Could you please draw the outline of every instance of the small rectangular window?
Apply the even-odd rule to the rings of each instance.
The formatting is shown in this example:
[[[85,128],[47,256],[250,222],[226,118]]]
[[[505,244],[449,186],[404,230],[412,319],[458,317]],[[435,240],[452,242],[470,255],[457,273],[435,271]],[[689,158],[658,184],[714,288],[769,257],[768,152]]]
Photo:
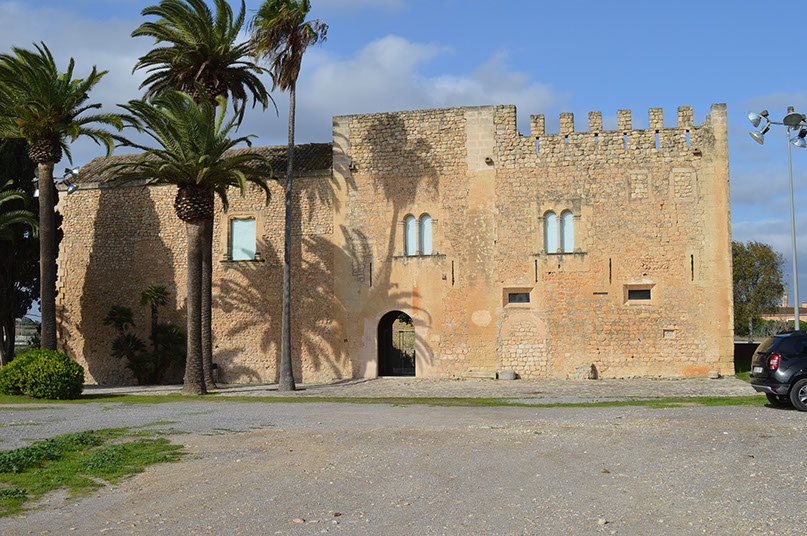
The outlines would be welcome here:
[[[230,258],[235,261],[244,260],[254,260],[256,251],[256,222],[255,218],[234,218],[230,220]]]
[[[508,293],[508,303],[530,303],[530,294],[526,292],[518,292],[514,293]]]
[[[651,289],[628,289],[628,300],[651,300]]]

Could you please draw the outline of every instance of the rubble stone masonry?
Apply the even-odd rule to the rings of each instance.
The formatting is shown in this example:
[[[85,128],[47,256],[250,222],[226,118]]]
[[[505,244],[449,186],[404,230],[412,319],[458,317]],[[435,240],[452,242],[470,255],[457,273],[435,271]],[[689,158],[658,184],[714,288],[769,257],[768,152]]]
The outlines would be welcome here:
[[[514,106],[457,108],[334,117],[332,165],[296,178],[293,281],[294,359],[298,380],[315,381],[377,376],[379,320],[390,311],[402,311],[414,319],[417,377],[456,377],[510,370],[525,378],[664,376],[706,376],[711,370],[733,375],[731,272],[726,105],[714,105],[704,124],[695,127],[691,107],[679,107],[676,126],[665,127],[661,109],[650,109],[647,129],[633,129],[630,110],[619,110],[616,131],[603,131],[601,112],[589,112],[586,131],[575,130],[573,114],[561,114],[559,134],[546,134],[544,115],[532,116],[530,136],[518,133]],[[60,339],[65,350],[86,367],[89,379],[103,384],[132,381],[123,363],[109,356],[114,330],[101,322],[113,303],[134,308],[138,332],[145,338],[149,312],[139,304],[139,294],[149,283],[166,285],[174,298],[163,318],[184,326],[186,239],[172,206],[174,187],[110,186],[87,175],[76,193],[61,198],[65,236],[59,261]],[[256,188],[242,199],[233,191],[229,212],[217,211],[214,251],[214,354],[223,382],[263,382],[276,380],[279,348],[283,235],[282,188],[273,182],[273,198],[268,207]],[[258,260],[227,261],[229,218],[256,217]],[[431,252],[419,239],[416,251],[406,250],[406,217],[414,216],[419,234],[427,232],[424,215],[431,216]]]

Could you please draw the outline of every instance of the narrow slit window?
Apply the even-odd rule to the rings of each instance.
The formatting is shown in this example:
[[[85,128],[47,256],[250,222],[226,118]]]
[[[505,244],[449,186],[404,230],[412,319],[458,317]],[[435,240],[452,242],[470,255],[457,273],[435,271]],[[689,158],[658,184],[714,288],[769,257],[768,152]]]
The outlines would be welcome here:
[[[540,138],[536,138],[536,144],[535,146],[536,154],[540,155]]]
[[[685,137],[686,147],[690,147],[690,132],[691,131],[687,130],[685,132]]]
[[[574,250],[574,218],[571,211],[564,211],[561,215],[561,235],[562,249],[564,253],[572,253]]]
[[[417,255],[417,227],[416,218],[412,215],[410,215],[405,218],[405,254],[408,256],[413,256]]]
[[[547,253],[558,253],[558,225],[557,216],[554,212],[550,211],[544,215],[544,230],[545,248]]]
[[[660,132],[656,131],[655,136],[655,148],[659,148],[660,146],[660,138],[659,133]]]
[[[596,144],[599,140],[598,139],[598,134],[595,133],[594,136],[594,140]]]
[[[256,222],[255,218],[234,218],[230,220],[230,258],[235,261],[248,260],[254,260],[256,251]]]
[[[565,136],[564,137],[564,142],[567,143],[569,142],[569,136],[567,135]]]
[[[432,242],[432,217],[428,214],[423,214],[420,219],[420,255],[432,255],[433,251]]]
[[[623,145],[625,150],[629,149],[628,148],[628,138],[627,133],[624,133],[623,136]]]

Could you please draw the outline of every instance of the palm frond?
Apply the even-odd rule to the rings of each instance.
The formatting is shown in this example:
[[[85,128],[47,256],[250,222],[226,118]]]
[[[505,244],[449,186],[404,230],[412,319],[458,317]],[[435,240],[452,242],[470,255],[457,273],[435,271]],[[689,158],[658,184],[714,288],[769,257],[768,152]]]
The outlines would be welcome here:
[[[100,108],[100,103],[87,104],[89,93],[107,73],[94,67],[88,76],[78,79],[73,78],[75,63],[71,57],[66,72],[60,72],[48,47],[43,43],[35,45],[35,51],[14,47],[11,54],[0,54],[0,136],[27,139],[31,144],[40,139],[55,140],[62,148],[63,152],[69,157],[70,153],[66,140],[75,141],[78,137],[86,136],[106,146],[109,155],[113,147],[110,134],[94,125],[105,125],[119,129],[122,123],[114,114],[101,114],[85,115],[87,111]]]
[[[162,93],[172,89],[182,91],[198,98],[194,88],[196,83],[201,83],[212,97],[219,95],[228,96],[233,102],[234,110],[252,98],[252,105],[259,103],[266,109],[270,101],[276,108],[275,103],[258,76],[266,71],[251,60],[251,49],[248,43],[236,43],[244,24],[246,8],[243,0],[237,17],[226,0],[214,0],[214,14],[204,0],[163,0],[158,4],[142,10],[142,15],[157,17],[156,21],[146,21],[132,33],[132,37],[145,36],[153,38],[157,46],[140,58],[133,71],[144,68],[148,75],[140,87],[145,89],[144,98],[151,99]],[[243,117],[243,107],[238,116],[240,122]]]
[[[157,143],[158,148],[149,148],[117,136],[118,142],[144,151],[132,160],[112,162],[101,171],[112,171],[117,182],[145,180],[152,184],[172,184],[179,187],[196,186],[217,193],[226,207],[227,203],[227,188],[236,186],[244,196],[247,183],[257,184],[266,195],[266,202],[269,202],[270,191],[266,183],[271,174],[269,161],[258,152],[227,153],[237,145],[248,144],[250,136],[229,138],[228,134],[237,124],[234,116],[227,117],[227,100],[214,105],[203,87],[198,83],[195,88],[203,98],[198,103],[185,93],[173,90],[163,92],[151,101],[135,100],[120,106],[127,112],[121,115],[127,128],[145,132]]]

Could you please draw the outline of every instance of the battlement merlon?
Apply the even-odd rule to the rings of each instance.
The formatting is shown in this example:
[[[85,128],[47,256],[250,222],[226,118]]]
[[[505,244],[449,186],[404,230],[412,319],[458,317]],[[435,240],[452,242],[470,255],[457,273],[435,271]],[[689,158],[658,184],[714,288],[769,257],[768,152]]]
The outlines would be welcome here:
[[[694,125],[693,106],[680,106],[677,110],[677,124],[674,128],[690,130],[698,127]],[[644,129],[634,129],[632,123],[632,111],[628,109],[617,110],[617,131],[625,133],[634,130],[646,130]],[[651,108],[648,112],[648,131],[660,131],[665,129],[664,125],[663,112],[662,108]],[[545,114],[530,115],[531,137],[539,138],[547,135],[546,131]],[[560,123],[560,135],[567,136],[575,132],[574,125],[574,113],[569,113],[559,113]],[[602,111],[589,111],[588,116],[588,132],[595,133],[603,132]],[[726,111],[726,104],[714,104],[710,107],[712,113],[708,114],[702,126],[710,126],[712,122],[712,117],[715,112],[725,115]]]

